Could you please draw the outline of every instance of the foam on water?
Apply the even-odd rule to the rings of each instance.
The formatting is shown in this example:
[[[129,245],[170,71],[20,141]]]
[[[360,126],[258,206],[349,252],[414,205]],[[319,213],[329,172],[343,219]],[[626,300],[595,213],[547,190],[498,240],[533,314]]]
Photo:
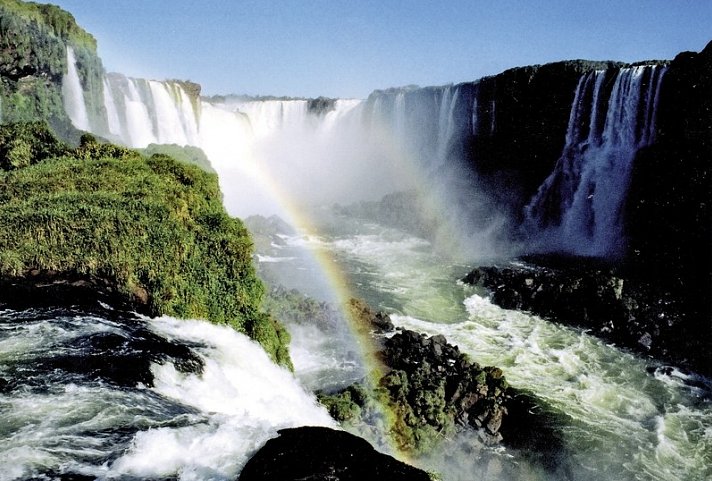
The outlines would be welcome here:
[[[291,373],[273,364],[260,346],[230,328],[210,325],[199,321],[182,321],[170,318],[152,320],[151,325],[157,332],[176,340],[201,343],[207,347],[197,348],[206,361],[202,376],[181,374],[170,364],[154,366],[155,392],[193,407],[207,415],[207,423],[177,428],[163,428],[137,433],[129,451],[112,465],[110,473],[145,477],[178,474],[180,480],[217,479],[234,479],[250,455],[281,428],[308,425],[334,426],[334,422],[312,396],[296,383]]]
[[[292,340],[290,346],[290,353],[295,369],[295,374],[302,384],[310,389],[330,391],[345,387],[363,378],[366,374],[363,362],[353,344],[353,339],[347,338],[346,333],[334,332],[325,333],[320,326],[310,325],[286,325]]]
[[[453,289],[453,280],[466,273],[466,267],[455,264],[433,253],[430,242],[404,233],[395,229],[386,229],[373,223],[358,227],[363,232],[356,234],[341,234],[331,237],[302,237],[291,242],[300,242],[310,248],[329,252],[345,270],[355,294],[384,309],[399,312],[405,312],[427,319],[436,319],[443,321],[460,319],[464,314],[461,303],[463,299],[462,290]]]

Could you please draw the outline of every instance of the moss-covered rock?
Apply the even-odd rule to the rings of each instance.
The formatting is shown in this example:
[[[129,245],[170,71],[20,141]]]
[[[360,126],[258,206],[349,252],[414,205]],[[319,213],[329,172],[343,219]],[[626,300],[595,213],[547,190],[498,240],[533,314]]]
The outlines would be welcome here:
[[[469,360],[441,336],[430,337],[410,331],[404,330],[386,340],[382,356],[385,364],[392,369],[378,382],[382,391],[387,393],[388,403],[397,415],[391,431],[401,448],[407,451],[425,452],[441,439],[454,433],[461,426],[468,426],[477,430],[480,438],[487,444],[495,444],[501,440],[499,430],[506,412],[505,406],[508,396],[508,385],[500,369],[493,367],[482,367]]]
[[[266,296],[264,305],[265,309],[284,322],[289,324],[306,325],[317,325],[323,332],[332,333],[337,329],[338,323],[343,321],[341,314],[333,305],[310,297],[294,289],[287,289],[279,285],[270,289]]]
[[[319,393],[319,400],[336,420],[347,426],[356,428],[380,418],[386,435],[391,437],[400,450],[414,454],[421,454],[429,451],[447,437],[467,427],[476,431],[480,440],[487,444],[495,444],[501,440],[499,430],[506,412],[505,406],[511,392],[501,370],[495,367],[482,367],[470,360],[441,336],[430,337],[404,329],[389,337],[382,335],[393,331],[393,326],[387,314],[373,311],[363,300],[351,299],[346,307],[362,336],[371,336],[373,340],[372,365],[375,369],[369,382],[353,385],[336,393]],[[382,417],[384,411],[391,414]]]
[[[252,241],[241,220],[229,217],[222,206],[217,177],[193,165],[184,164],[164,155],[145,157],[135,150],[98,142],[90,135],[84,135],[80,146],[74,149],[59,142],[44,124],[0,126],[0,150],[3,154],[0,175],[0,275],[5,288],[0,291],[3,301],[17,301],[8,296],[20,285],[28,295],[58,284],[77,284],[109,290],[139,311],[152,315],[170,315],[183,318],[200,318],[221,324],[228,324],[257,340],[278,363],[290,365],[287,349],[288,335],[276,321],[261,309],[264,289],[252,266]]]

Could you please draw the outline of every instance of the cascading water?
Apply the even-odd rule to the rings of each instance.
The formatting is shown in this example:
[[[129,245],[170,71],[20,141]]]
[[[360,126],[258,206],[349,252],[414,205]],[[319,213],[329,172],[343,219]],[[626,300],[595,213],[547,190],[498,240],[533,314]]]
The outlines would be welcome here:
[[[330,252],[340,267],[350,274],[357,295],[396,314],[391,316],[396,326],[433,335],[441,334],[480,364],[500,366],[511,385],[538,395],[557,415],[554,427],[563,433],[562,451],[547,469],[519,457],[520,453],[504,450],[494,454],[501,457],[494,471],[485,454],[468,450],[473,440],[451,439],[446,452],[418,462],[428,469],[443,473],[443,479],[451,481],[489,480],[586,480],[652,481],[707,480],[712,473],[712,381],[690,373],[685,373],[610,345],[582,331],[550,322],[527,313],[499,308],[470,288],[451,281],[467,272],[467,266],[453,265],[445,258],[434,254],[428,242],[373,223],[366,230],[353,219],[343,219],[336,233],[308,240],[318,248]],[[285,259],[280,265],[287,270],[290,261]]]
[[[129,146],[143,148],[152,143],[187,145],[199,146],[198,124],[199,114],[182,86],[176,82],[162,82],[128,78],[112,73],[104,79],[104,100],[110,136]]]
[[[66,55],[67,67],[67,72],[62,81],[62,90],[66,112],[74,126],[78,129],[87,131],[91,131],[91,127],[87,111],[83,90],[77,68],[76,58],[72,47],[67,47]]]
[[[227,100],[221,103],[191,100],[179,83],[138,80],[110,75],[103,84],[109,136],[133,147],[144,147],[151,143],[170,143],[201,147],[215,164],[232,171],[230,182],[221,177],[221,185],[233,214],[246,215],[252,213],[288,215],[272,201],[275,189],[282,194],[281,204],[299,201],[310,203],[349,202],[377,197],[389,192],[427,185],[427,209],[459,228],[444,235],[469,256],[484,258],[506,255],[512,219],[498,211],[478,186],[471,169],[464,165],[472,155],[473,139],[494,136],[496,127],[496,99],[481,93],[479,83],[423,89],[409,88],[375,92],[366,102],[336,102],[334,109],[321,116],[310,114],[307,100]],[[588,72],[581,77],[575,93],[563,152],[554,169],[525,208],[525,230],[541,239],[535,250],[562,250],[585,255],[617,255],[621,250],[624,235],[621,212],[636,151],[654,140],[656,104],[665,66],[639,66]],[[69,70],[65,95],[68,111],[81,111],[82,99],[72,53],[68,50]],[[219,129],[232,139],[214,135],[201,124],[217,125],[214,116],[228,123]],[[71,115],[77,125],[85,124],[79,113]],[[292,161],[297,155],[302,163],[296,170]],[[225,116],[221,111],[230,111],[236,115]],[[354,185],[369,187],[354,191]],[[239,179],[249,177],[249,185]]]
[[[500,257],[508,253],[509,245],[505,241],[508,221],[505,214],[499,213],[492,203],[492,199],[484,193],[470,165],[473,139],[481,134],[482,122],[490,122],[484,135],[492,135],[494,127],[493,100],[481,99],[478,82],[451,86],[416,89],[410,88],[373,93],[365,105],[365,117],[370,119],[370,135],[382,131],[389,132],[401,157],[399,168],[404,172],[412,173],[412,183],[419,188],[423,209],[440,222],[434,235],[445,250],[470,259]],[[482,104],[489,106],[483,112],[479,108]]]
[[[564,150],[554,169],[525,209],[529,226],[540,231],[546,249],[559,249],[579,254],[602,256],[621,254],[623,235],[622,209],[630,178],[633,161],[638,150],[654,141],[657,99],[665,68],[657,66],[638,66],[619,70],[610,93],[604,90],[610,73],[604,69],[582,75],[577,87],[568,125]]]

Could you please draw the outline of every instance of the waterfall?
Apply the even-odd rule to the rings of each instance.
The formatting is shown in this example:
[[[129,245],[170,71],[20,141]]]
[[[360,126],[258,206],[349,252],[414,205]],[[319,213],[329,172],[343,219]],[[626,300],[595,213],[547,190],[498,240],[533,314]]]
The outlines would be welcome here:
[[[90,123],[85,102],[83,89],[76,65],[76,60],[73,48],[68,46],[66,52],[67,72],[62,81],[62,91],[65,102],[65,110],[73,125],[78,129],[86,131],[91,131]]]
[[[103,98],[107,116],[107,124],[109,129],[109,133],[117,137],[121,138],[123,134],[122,127],[115,101],[114,100],[108,80],[104,77],[103,82]]]
[[[145,147],[152,143],[187,145],[199,145],[198,121],[199,115],[185,90],[178,82],[167,81],[165,82],[128,78],[112,73],[104,79],[104,101],[109,129],[109,136],[117,138],[120,142],[133,147]]]
[[[313,396],[298,384],[291,373],[275,365],[257,343],[230,328],[201,321],[167,318],[148,319],[115,310],[90,311],[35,308],[27,311],[0,311],[0,335],[5,377],[13,373],[13,388],[0,390],[0,430],[0,480],[93,478],[97,479],[173,479],[183,481],[207,479],[235,479],[243,465],[261,445],[281,428],[308,425],[333,426],[334,422]],[[200,370],[187,369],[184,360],[191,360]],[[117,339],[121,349],[112,349]]]
[[[584,255],[607,256],[620,254],[624,235],[622,213],[634,159],[638,150],[654,141],[656,108],[661,81],[666,68],[657,66],[637,66],[618,70],[610,93],[605,88],[610,71],[601,70],[583,74],[577,85],[569,119],[563,152],[554,169],[525,208],[527,228],[538,232],[547,250],[561,250]]]
[[[439,216],[455,224],[469,223],[462,241],[486,231],[505,238],[510,221],[480,185],[469,163],[477,164],[479,140],[490,142],[484,148],[496,145],[498,99],[490,87],[479,82],[440,87],[392,89],[374,92],[366,101],[336,101],[333,109],[319,115],[310,112],[308,100],[224,98],[221,102],[191,99],[179,82],[134,79],[112,74],[104,80],[104,99],[108,132],[95,131],[132,147],[145,147],[151,143],[169,143],[201,147],[220,170],[222,188],[232,214],[285,214],[275,205],[305,198],[311,203],[350,202],[373,199],[395,190],[422,188],[441,206]],[[553,171],[525,207],[525,229],[541,241],[537,249],[561,250],[590,255],[615,255],[620,251],[623,235],[621,212],[636,150],[654,141],[656,103],[665,67],[639,66],[591,71],[582,75],[575,89],[563,150]],[[64,93],[68,112],[85,111],[74,64],[71,60]],[[75,125],[89,122],[78,114],[71,114]],[[280,192],[281,200],[274,201],[274,191]],[[502,104],[502,116],[507,116],[506,104]],[[70,48],[67,60],[74,59]]]

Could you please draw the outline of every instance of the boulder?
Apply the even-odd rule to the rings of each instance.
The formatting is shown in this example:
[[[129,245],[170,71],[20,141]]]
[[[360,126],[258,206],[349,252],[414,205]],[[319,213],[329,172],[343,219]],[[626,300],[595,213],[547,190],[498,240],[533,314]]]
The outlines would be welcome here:
[[[365,440],[346,432],[322,427],[301,427],[279,430],[279,436],[268,441],[246,464],[239,477],[239,481],[289,481],[293,480],[328,481],[427,481],[431,479],[427,473],[397,460],[390,456],[378,452]]]

